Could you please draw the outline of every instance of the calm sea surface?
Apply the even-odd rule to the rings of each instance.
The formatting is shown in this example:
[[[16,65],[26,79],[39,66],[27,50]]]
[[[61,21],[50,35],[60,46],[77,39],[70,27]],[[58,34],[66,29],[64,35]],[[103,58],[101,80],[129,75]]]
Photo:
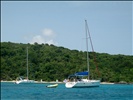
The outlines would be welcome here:
[[[56,88],[45,88],[47,87],[45,86],[49,84],[21,84],[17,85],[18,84],[2,82],[1,85],[1,100],[133,100],[133,85],[124,85],[120,84],[108,85],[101,85],[100,87],[90,88],[75,88],[67,89],[65,86],[65,84],[58,84],[60,85]]]

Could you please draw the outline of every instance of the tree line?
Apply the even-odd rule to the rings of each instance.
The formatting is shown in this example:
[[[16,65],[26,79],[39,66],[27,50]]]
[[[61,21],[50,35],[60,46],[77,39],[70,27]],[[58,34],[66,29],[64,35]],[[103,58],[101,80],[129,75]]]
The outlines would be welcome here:
[[[82,71],[86,71],[87,70],[86,61],[86,51],[71,50],[63,47],[58,47],[53,45],[43,44],[39,44],[37,43],[31,44],[15,43],[9,42],[1,42],[1,80],[14,80],[19,76],[26,76],[26,70],[27,64],[26,66],[27,53],[26,49],[28,46],[28,57],[29,75],[29,79],[32,79],[38,81],[42,79],[44,81],[55,81],[57,78],[59,81],[63,81],[66,78],[71,74]],[[122,54],[115,55],[111,55],[106,53],[90,52],[89,52],[90,72],[90,78],[92,79],[96,79],[100,78],[102,80],[100,81],[113,82],[121,82],[119,81],[133,82],[133,56],[129,55],[120,55]]]

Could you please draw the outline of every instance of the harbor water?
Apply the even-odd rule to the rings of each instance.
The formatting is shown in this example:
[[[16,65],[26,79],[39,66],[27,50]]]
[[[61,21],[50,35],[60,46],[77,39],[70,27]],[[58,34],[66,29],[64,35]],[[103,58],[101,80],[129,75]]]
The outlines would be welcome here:
[[[89,88],[75,88],[67,89],[65,86],[65,84],[59,84],[58,87],[54,88],[47,88],[46,86],[50,84],[39,83],[31,84],[15,84],[11,82],[1,82],[1,100],[133,100],[133,85],[121,84],[105,84],[107,85],[103,84],[99,86],[101,87]]]

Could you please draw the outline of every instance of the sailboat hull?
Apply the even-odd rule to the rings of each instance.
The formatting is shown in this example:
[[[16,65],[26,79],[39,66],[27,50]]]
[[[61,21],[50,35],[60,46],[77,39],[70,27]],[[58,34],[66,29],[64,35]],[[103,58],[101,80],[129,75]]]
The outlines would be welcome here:
[[[23,77],[19,77],[17,78],[15,83],[17,84],[28,83],[34,83],[34,80],[30,80]]]
[[[34,80],[29,80],[25,79],[23,80],[19,80],[14,83],[19,84],[23,84],[30,83],[34,83]]]
[[[100,85],[100,80],[91,80],[83,79],[82,81],[72,82],[68,82],[65,84],[66,88],[86,88],[95,87],[99,87]]]

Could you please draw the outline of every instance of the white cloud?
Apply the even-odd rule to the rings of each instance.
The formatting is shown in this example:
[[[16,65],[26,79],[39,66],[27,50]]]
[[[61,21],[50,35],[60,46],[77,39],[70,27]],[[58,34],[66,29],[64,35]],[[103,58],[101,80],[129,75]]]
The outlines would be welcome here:
[[[45,36],[52,37],[56,34],[53,32],[53,30],[46,28],[43,30],[42,29],[42,34]]]
[[[55,34],[53,30],[49,29],[44,29],[40,35],[33,36],[30,43],[33,44],[36,42],[39,44],[43,44],[42,43],[46,44],[46,43],[50,45],[50,44],[57,45],[59,44],[55,41],[54,40],[55,38]]]
[[[40,35],[37,35],[33,37],[30,43],[33,44],[36,42],[39,44],[44,43],[45,43],[45,42],[44,38]]]
[[[52,40],[48,40],[50,41],[45,42],[50,45],[51,44],[58,45],[58,43]]]

